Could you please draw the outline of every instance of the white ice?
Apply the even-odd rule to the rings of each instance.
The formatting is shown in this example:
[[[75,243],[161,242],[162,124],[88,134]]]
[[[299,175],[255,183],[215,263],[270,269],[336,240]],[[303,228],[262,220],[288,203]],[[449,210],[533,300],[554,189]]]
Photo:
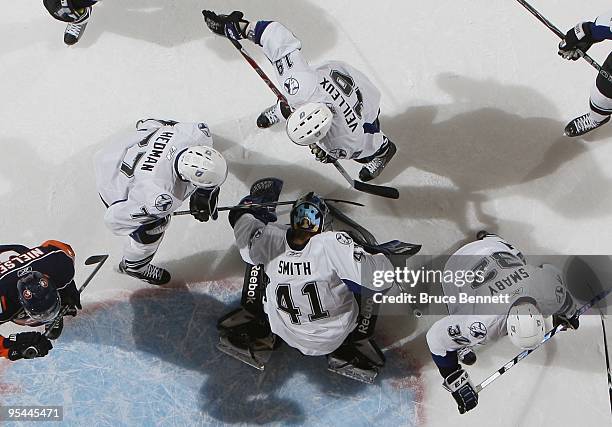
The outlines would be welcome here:
[[[284,199],[308,190],[364,202],[368,207],[350,212],[381,240],[396,238],[422,243],[426,254],[449,253],[481,228],[497,232],[529,254],[612,254],[612,167],[612,125],[579,140],[561,136],[566,122],[588,110],[588,93],[597,73],[584,61],[565,62],[556,55],[558,39],[514,1],[284,0],[229,1],[167,0],[105,0],[95,8],[89,27],[78,45],[68,49],[62,42],[63,25],[49,17],[39,1],[5,2],[0,19],[0,191],[2,211],[0,233],[2,242],[35,245],[50,238],[66,241],[76,250],[78,264],[91,254],[109,253],[112,257],[83,297],[89,304],[116,290],[136,291],[143,285],[112,270],[121,257],[121,240],[112,236],[102,223],[103,209],[95,190],[91,154],[133,126],[137,119],[149,117],[208,122],[231,166],[230,175],[221,192],[220,205],[235,204],[255,178],[273,175],[285,179]],[[316,163],[307,151],[290,143],[280,129],[264,131],[255,128],[256,115],[275,100],[270,91],[227,41],[212,35],[205,27],[200,12],[204,7],[219,11],[244,10],[246,18],[283,21],[303,42],[303,52],[314,62],[332,58],[346,61],[367,73],[383,92],[381,127],[398,145],[398,155],[380,179],[400,188],[401,200],[389,201],[351,191],[333,168]],[[460,417],[421,340],[405,346],[423,361],[424,392],[417,403],[418,421],[427,425],[506,426],[610,425],[601,325],[594,315],[575,333],[563,334],[494,383],[482,395],[478,409]],[[176,283],[232,279],[238,282],[243,271],[224,213],[217,224],[201,224],[187,217],[175,218],[156,259],[170,269]],[[592,19],[611,8],[608,1],[571,2],[534,0],[533,5],[565,31],[580,20]],[[480,380],[515,354],[509,342],[487,349],[470,373]],[[601,64],[612,44],[604,42],[588,51]],[[244,44],[262,65],[264,58],[253,44]]]

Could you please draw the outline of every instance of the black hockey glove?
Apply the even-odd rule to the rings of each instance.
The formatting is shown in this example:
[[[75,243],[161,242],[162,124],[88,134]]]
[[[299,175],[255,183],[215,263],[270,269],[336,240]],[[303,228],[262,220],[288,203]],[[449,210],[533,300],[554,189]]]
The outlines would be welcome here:
[[[231,209],[228,217],[230,224],[233,228],[240,217],[245,214],[250,214],[265,224],[278,221],[275,211],[275,206],[263,207],[255,207],[243,208],[235,208]],[[240,201],[239,205],[248,205],[266,203],[264,196],[256,196],[248,195]]]
[[[561,324],[565,325],[567,329],[573,329],[575,330],[579,328],[579,317],[573,316],[575,317],[568,317],[561,315],[553,315],[553,325],[555,328]]]
[[[459,413],[462,414],[476,407],[478,403],[478,394],[470,380],[467,372],[463,369],[459,369],[446,377],[443,383],[443,387],[448,391],[452,393],[453,398],[457,401]]]
[[[216,34],[226,37],[233,40],[238,40],[246,38],[246,29],[249,23],[249,22],[243,19],[243,13],[239,11],[234,11],[228,15],[217,15],[214,11],[204,10],[202,12],[206,24],[210,30]]]
[[[206,222],[211,218],[215,221],[218,217],[218,207],[217,205],[220,187],[216,187],[214,190],[210,190],[199,188],[190,196],[190,211],[194,218],[202,222]]]
[[[3,343],[4,347],[8,349],[8,358],[13,361],[24,358],[45,357],[53,347],[49,339],[39,332],[23,332],[16,334],[12,334],[7,338],[5,338]]]
[[[144,244],[151,244],[159,240],[169,225],[171,216],[165,216],[154,221],[141,226],[129,235],[133,239],[138,242]]]
[[[315,143],[313,143],[309,145],[311,152],[315,157],[317,161],[324,163],[332,163],[337,160],[326,152]]]
[[[59,290],[60,297],[62,306],[62,309],[67,308],[65,315],[73,316],[73,317],[77,315],[77,310],[82,309],[80,298],[80,294],[77,289],[74,281],[73,281],[65,287]]]
[[[559,49],[558,54],[565,59],[574,61],[580,58],[579,50],[585,54],[595,41],[593,40],[591,30],[591,22],[583,22],[578,24],[567,32],[565,38],[559,44]]]
[[[474,352],[470,347],[465,347],[457,351],[457,355],[458,361],[466,365],[472,366],[477,360],[476,354]]]

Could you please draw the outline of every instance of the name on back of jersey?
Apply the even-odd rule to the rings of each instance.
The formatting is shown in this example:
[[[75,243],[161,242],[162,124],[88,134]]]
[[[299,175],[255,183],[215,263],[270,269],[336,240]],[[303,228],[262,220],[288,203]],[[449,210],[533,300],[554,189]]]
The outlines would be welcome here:
[[[165,131],[160,134],[153,142],[153,146],[150,151],[146,158],[143,162],[140,169],[143,171],[151,172],[155,166],[161,158],[162,154],[168,143],[174,135],[174,132],[170,131]]]

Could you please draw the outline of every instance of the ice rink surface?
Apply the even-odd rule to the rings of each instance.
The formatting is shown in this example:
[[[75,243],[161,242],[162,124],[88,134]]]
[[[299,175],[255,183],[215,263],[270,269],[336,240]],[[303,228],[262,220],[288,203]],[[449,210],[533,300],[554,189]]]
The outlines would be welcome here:
[[[362,202],[368,206],[347,211],[382,241],[397,238],[423,244],[423,253],[435,255],[452,252],[482,228],[498,233],[528,254],[612,254],[612,144],[612,125],[578,140],[561,136],[566,122],[588,110],[588,93],[597,73],[583,61],[565,62],[556,55],[558,39],[514,1],[280,0],[221,1],[171,0],[105,0],[97,6],[83,39],[72,49],[62,45],[63,24],[49,18],[40,1],[14,2],[0,15],[1,120],[0,145],[1,242],[34,246],[50,238],[71,243],[81,266],[87,256],[106,252],[112,257],[83,295],[84,311],[66,322],[65,332],[47,357],[37,361],[0,362],[0,404],[64,405],[65,425],[203,425],[276,423],[318,425],[534,426],[609,425],[610,418],[600,317],[588,316],[577,333],[563,333],[482,392],[478,408],[461,417],[428,354],[423,335],[435,318],[384,318],[379,326],[382,347],[410,334],[414,339],[387,354],[387,365],[375,385],[365,386],[327,372],[324,358],[308,358],[285,347],[262,374],[216,351],[216,319],[237,304],[244,269],[224,213],[217,223],[199,223],[188,217],[175,218],[155,259],[174,275],[169,287],[154,289],[113,270],[121,256],[121,239],[113,237],[103,224],[104,209],[95,191],[92,154],[133,127],[136,120],[147,117],[207,122],[231,170],[220,194],[220,205],[235,204],[258,177],[277,176],[285,180],[284,199],[309,190]],[[303,41],[303,52],[314,63],[330,59],[344,60],[366,73],[382,92],[381,127],[398,146],[398,154],[378,181],[398,187],[401,200],[386,200],[352,191],[332,167],[318,164],[307,150],[291,144],[281,128],[262,131],[254,125],[260,111],[274,102],[273,95],[227,40],[212,35],[205,27],[200,12],[203,7],[223,12],[241,9],[249,20],[280,20]],[[565,32],[578,21],[592,19],[611,8],[607,1],[534,0],[532,4]],[[468,371],[478,382],[517,353],[506,339],[479,352],[479,362]],[[601,64],[612,47],[604,42],[588,51]],[[244,46],[268,69],[262,54],[252,43]],[[81,282],[89,272],[85,266],[76,275]],[[345,162],[353,175],[358,168]]]

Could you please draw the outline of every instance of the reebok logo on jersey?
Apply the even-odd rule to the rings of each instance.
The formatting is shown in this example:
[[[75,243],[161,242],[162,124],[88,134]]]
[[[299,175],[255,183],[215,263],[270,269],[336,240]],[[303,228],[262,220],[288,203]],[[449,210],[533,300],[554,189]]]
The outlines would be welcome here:
[[[154,140],[153,147],[145,160],[142,165],[140,169],[143,171],[153,171],[154,167],[161,158],[163,151],[166,147],[167,144],[174,135],[173,132],[168,131],[164,132]]]

